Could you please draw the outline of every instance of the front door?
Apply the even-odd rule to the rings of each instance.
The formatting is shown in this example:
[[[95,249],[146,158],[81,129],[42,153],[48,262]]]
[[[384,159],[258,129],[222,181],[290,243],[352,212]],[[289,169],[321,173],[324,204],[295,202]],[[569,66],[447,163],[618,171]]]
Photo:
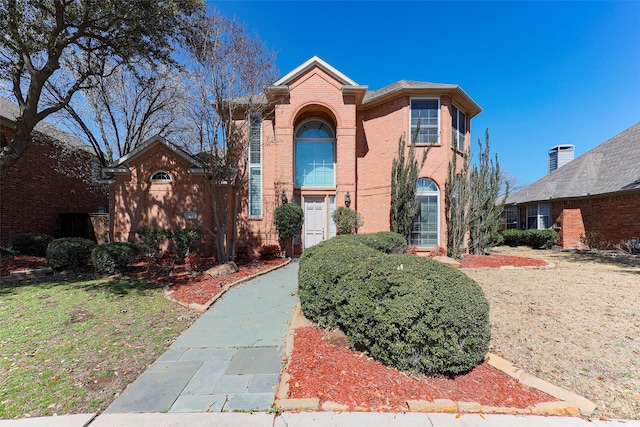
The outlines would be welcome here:
[[[326,205],[324,196],[306,196],[304,199],[304,248],[310,247],[324,240],[325,239],[326,217]]]

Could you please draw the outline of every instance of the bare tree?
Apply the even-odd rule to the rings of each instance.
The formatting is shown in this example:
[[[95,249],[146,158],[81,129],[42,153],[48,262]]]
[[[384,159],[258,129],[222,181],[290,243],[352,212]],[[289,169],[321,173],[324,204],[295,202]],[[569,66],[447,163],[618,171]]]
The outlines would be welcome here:
[[[201,157],[208,163],[213,225],[208,230],[214,237],[218,261],[222,263],[234,259],[237,245],[241,195],[248,190],[248,151],[251,138],[250,126],[261,126],[261,116],[268,113],[268,107],[262,90],[276,78],[275,56],[260,39],[249,34],[241,24],[215,12],[200,22],[202,27],[194,27],[189,43],[192,62],[189,68],[192,100],[189,111],[190,117],[193,121],[192,140],[197,142]]]
[[[453,258],[460,258],[463,249],[465,245],[465,238],[469,229],[469,201],[471,189],[469,180],[470,152],[468,151],[464,154],[462,167],[459,171],[457,156],[455,153],[452,160],[448,166],[448,174],[447,181],[445,185],[445,212],[447,223],[447,255]]]
[[[172,135],[181,133],[185,125],[180,112],[187,100],[183,79],[186,74],[178,67],[172,67],[147,63],[139,63],[132,66],[119,67],[110,76],[97,76],[95,85],[79,94],[60,111],[65,119],[70,118],[76,134],[93,148],[101,164],[105,166],[126,155],[153,135],[160,135],[170,140]]]
[[[77,0],[44,0],[40,1],[18,0],[0,0],[0,26],[3,30],[0,40],[0,80],[10,83],[12,93],[20,108],[13,137],[0,152],[0,178],[6,176],[10,167],[29,146],[33,129],[37,123],[68,105],[75,93],[93,86],[96,82],[95,77],[109,75],[120,66],[142,58],[152,62],[166,63],[171,61],[174,43],[188,26],[189,18],[204,7],[202,0],[162,0],[146,2],[142,5],[135,0],[103,0],[98,2]],[[48,86],[56,88],[55,94],[48,102],[42,97]]]

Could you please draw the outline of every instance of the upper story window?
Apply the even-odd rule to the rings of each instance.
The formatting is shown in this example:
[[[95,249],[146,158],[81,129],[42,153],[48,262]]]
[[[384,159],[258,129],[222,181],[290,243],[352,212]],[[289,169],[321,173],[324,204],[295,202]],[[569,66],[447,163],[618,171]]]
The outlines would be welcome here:
[[[312,120],[306,122],[299,127],[295,134],[295,185],[297,188],[304,187],[335,187],[335,135],[330,126],[319,120]]]
[[[167,171],[161,170],[153,173],[150,179],[151,182],[170,182],[173,180],[172,179],[170,175]]]
[[[451,111],[452,121],[452,146],[461,151],[465,151],[466,130],[466,114],[462,111],[458,109],[455,105],[452,105]]]
[[[249,148],[248,152],[249,162],[249,217],[258,217],[262,216],[262,159],[261,154],[262,136],[261,132],[262,126],[262,118],[260,114],[252,114],[249,119]]]
[[[439,136],[440,99],[436,98],[414,98],[410,100],[411,108],[411,127],[410,132],[412,141],[419,126],[419,132],[416,141],[417,144],[437,144]]]

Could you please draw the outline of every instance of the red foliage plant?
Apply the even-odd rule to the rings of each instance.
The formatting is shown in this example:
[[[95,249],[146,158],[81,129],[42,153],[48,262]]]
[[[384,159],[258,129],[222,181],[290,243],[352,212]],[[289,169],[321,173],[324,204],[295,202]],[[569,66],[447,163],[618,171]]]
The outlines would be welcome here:
[[[280,249],[278,245],[264,245],[260,247],[259,251],[260,259],[263,260],[271,260],[280,257],[281,253]]]

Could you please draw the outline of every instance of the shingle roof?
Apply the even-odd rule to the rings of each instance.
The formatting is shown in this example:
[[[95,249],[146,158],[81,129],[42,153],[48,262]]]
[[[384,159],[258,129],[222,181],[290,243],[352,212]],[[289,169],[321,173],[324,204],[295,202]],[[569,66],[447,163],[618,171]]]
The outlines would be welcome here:
[[[67,133],[61,130],[52,124],[41,120],[35,127],[35,130],[68,146],[71,147],[93,153],[93,149],[78,139]],[[19,106],[7,98],[0,97],[0,117],[3,117],[15,123],[16,118],[20,113]]]
[[[406,80],[401,80],[377,90],[367,91],[362,103],[366,103],[380,97],[388,93],[404,89],[454,89],[459,86],[452,84],[445,84],[425,82]]]
[[[508,197],[507,204],[582,197],[622,192],[632,190],[640,190],[640,122],[634,125],[556,170]]]

